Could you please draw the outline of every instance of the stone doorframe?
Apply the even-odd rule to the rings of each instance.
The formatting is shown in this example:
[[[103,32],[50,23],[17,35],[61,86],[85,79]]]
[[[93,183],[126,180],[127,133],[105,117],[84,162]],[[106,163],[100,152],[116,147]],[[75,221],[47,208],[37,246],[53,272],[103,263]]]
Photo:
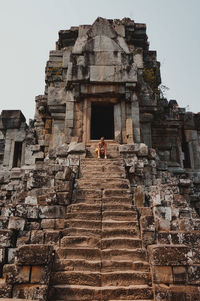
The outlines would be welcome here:
[[[91,136],[90,138],[91,132],[90,130],[91,126],[91,103],[99,100],[97,99],[99,98],[91,99],[93,100],[86,98],[84,99],[83,110],[83,142],[86,143],[86,144],[91,142]],[[112,102],[114,106],[114,139],[113,141],[118,143],[122,143],[122,117],[121,102],[118,102],[116,98],[116,101],[112,101]]]

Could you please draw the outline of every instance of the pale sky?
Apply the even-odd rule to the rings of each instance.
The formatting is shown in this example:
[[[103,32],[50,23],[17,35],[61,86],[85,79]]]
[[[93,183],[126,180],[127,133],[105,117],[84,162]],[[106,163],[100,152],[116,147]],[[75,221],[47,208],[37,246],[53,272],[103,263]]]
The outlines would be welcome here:
[[[4,109],[21,109],[27,119],[34,117],[35,101],[35,96],[44,93],[45,81],[45,67],[50,51],[55,49],[55,43],[58,38],[58,31],[83,24],[92,24],[98,16],[112,19],[129,17],[138,23],[146,23],[151,50],[157,50],[158,59],[161,63],[162,84],[170,89],[167,94],[167,99],[176,99],[181,107],[189,107],[189,111],[200,112],[200,98],[199,94],[200,80],[200,0],[0,0],[0,31],[1,43],[0,52],[1,62],[0,83],[1,87],[0,102],[0,112]]]

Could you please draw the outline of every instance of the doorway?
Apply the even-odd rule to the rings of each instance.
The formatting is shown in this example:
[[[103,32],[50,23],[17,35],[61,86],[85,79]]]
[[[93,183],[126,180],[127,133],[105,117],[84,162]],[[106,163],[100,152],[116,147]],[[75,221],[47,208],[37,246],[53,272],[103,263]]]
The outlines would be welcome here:
[[[113,104],[97,103],[92,103],[91,106],[91,129],[90,134],[91,140],[98,140],[102,137],[103,137],[107,140],[113,140],[114,138],[114,106]]]
[[[13,164],[13,168],[16,167],[21,167],[21,163],[22,149],[22,142],[15,142],[14,151]]]

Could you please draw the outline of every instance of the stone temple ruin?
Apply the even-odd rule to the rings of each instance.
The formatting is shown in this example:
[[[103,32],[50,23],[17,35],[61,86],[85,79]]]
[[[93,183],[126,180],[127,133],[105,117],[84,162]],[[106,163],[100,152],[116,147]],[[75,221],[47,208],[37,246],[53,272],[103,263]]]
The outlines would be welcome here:
[[[36,109],[34,118],[28,126],[21,111],[13,110],[3,110],[0,116],[0,296],[3,300],[15,299],[59,301],[92,300],[195,301],[200,301],[200,115],[184,111],[175,100],[166,101],[160,90],[160,65],[156,58],[156,52],[149,50],[145,24],[139,24],[127,18],[120,20],[110,20],[99,18],[91,25],[85,25],[60,31],[56,49],[50,52],[50,57],[46,67],[46,83],[44,95],[36,96]],[[105,137],[108,145],[108,160],[98,159],[93,152],[101,135]]]

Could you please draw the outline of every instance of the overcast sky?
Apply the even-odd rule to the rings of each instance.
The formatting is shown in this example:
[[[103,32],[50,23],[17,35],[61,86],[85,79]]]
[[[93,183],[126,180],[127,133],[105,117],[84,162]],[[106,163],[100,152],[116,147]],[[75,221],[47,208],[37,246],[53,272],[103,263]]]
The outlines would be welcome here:
[[[4,109],[21,109],[27,119],[34,117],[35,96],[44,93],[45,66],[49,55],[49,51],[55,49],[55,43],[58,38],[58,31],[82,24],[92,24],[98,16],[113,19],[117,18],[130,17],[137,23],[147,23],[147,33],[149,38],[151,50],[157,50],[158,59],[161,63],[162,84],[170,88],[167,94],[168,99],[176,99],[181,107],[187,107],[194,112],[200,112],[200,98],[199,94],[200,80],[200,0],[0,0],[0,33],[1,43],[0,52],[1,62],[0,83],[1,87],[0,100],[0,111]]]

